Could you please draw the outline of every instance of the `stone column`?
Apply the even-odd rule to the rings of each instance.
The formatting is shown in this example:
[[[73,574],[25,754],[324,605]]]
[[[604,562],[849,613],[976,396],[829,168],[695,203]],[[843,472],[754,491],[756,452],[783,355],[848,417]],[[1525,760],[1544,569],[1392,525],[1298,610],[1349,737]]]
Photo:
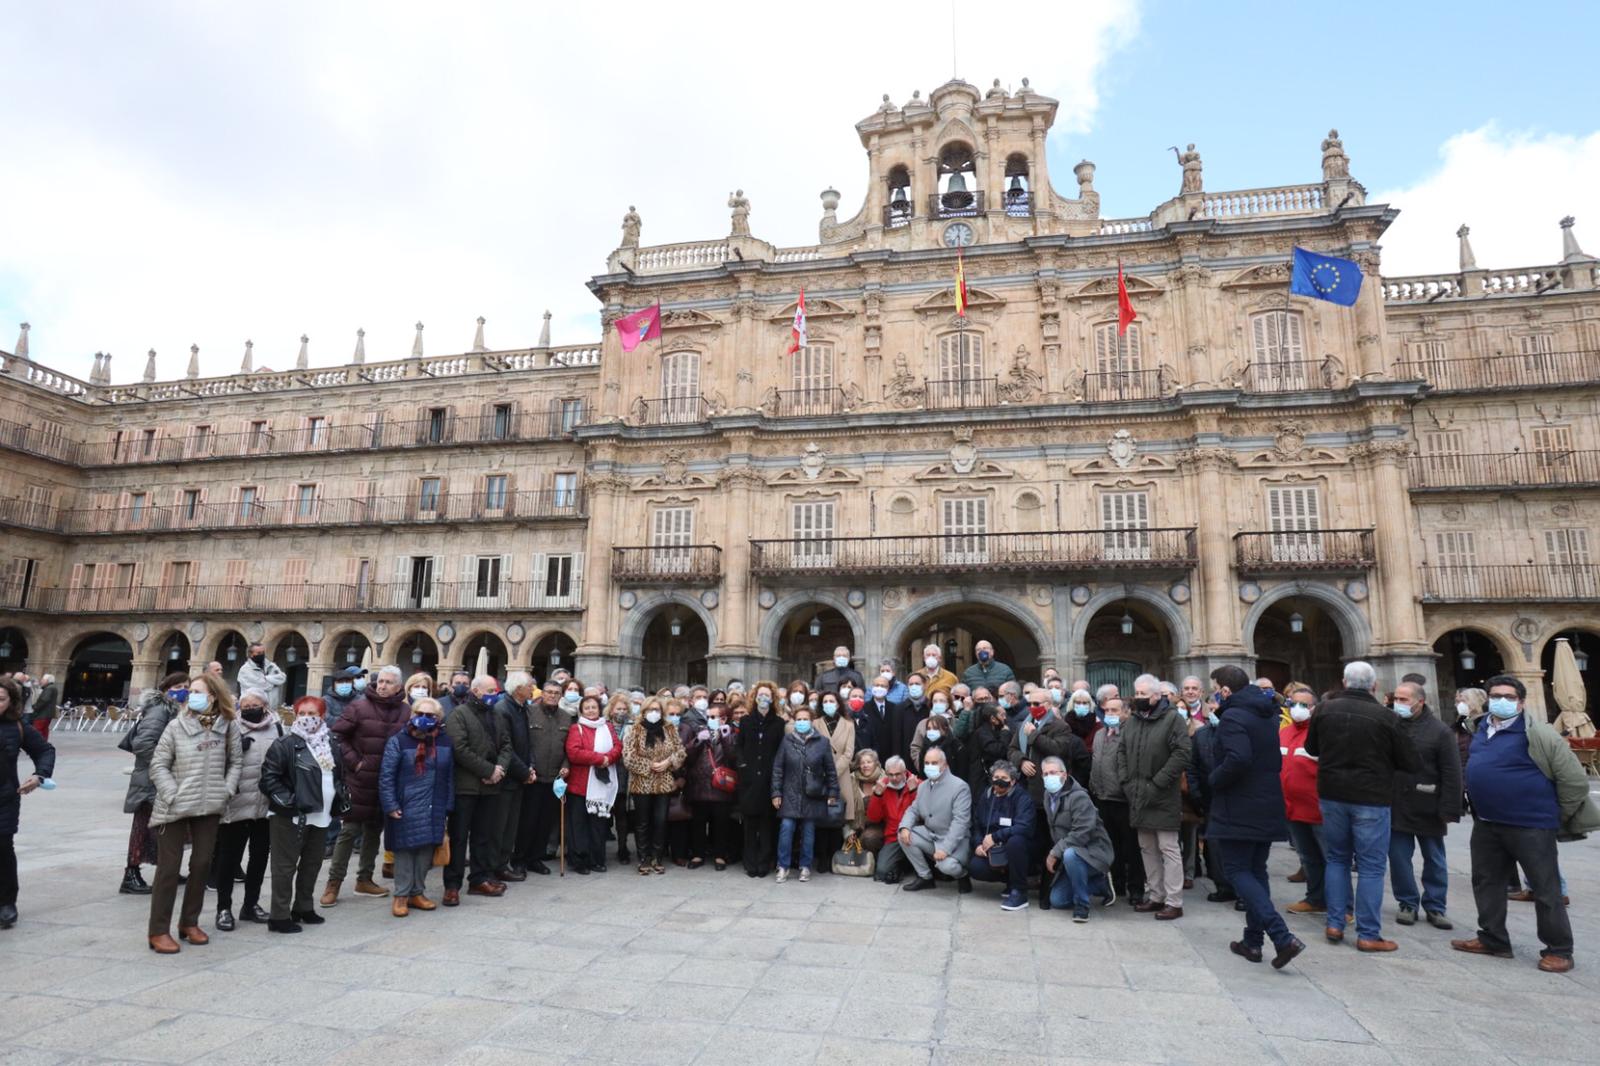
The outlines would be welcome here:
[[[1200,601],[1190,614],[1199,624],[1192,643],[1191,654],[1217,656],[1233,661],[1244,655],[1243,637],[1237,612],[1232,567],[1233,548],[1226,523],[1226,511],[1216,503],[1226,498],[1223,472],[1234,467],[1233,456],[1223,448],[1197,448],[1192,456],[1198,470],[1196,507],[1199,568],[1198,588],[1193,589]]]
[[[1371,616],[1374,623],[1374,652],[1432,655],[1425,637],[1416,591],[1416,573],[1406,480],[1401,465],[1409,448],[1403,440],[1373,441],[1350,450],[1369,479],[1369,491],[1373,506],[1377,563]]]
[[[614,654],[619,636],[615,613],[617,592],[612,583],[610,574],[612,535],[616,526],[619,496],[629,488],[628,479],[612,474],[601,474],[587,478],[586,486],[591,509],[586,548],[585,586],[582,590],[584,609],[582,632],[575,654],[580,660]]]
[[[735,369],[736,379],[731,393],[735,410],[750,411],[755,409],[759,401],[758,387],[754,367],[748,366],[738,353],[752,353],[760,351],[762,346],[757,341],[757,327],[755,319],[757,307],[754,291],[742,289],[734,299],[735,327],[735,341],[731,351],[725,348],[719,354]]]
[[[154,688],[162,678],[163,661],[155,656],[148,658],[135,658],[132,662],[132,670],[129,686],[128,698],[134,701],[143,690]],[[191,660],[191,670],[196,670],[196,664]],[[202,669],[205,663],[201,662],[197,665]]]
[[[1506,673],[1522,682],[1527,691],[1525,705],[1528,713],[1543,721],[1549,721],[1549,714],[1544,695],[1544,671],[1535,667],[1524,667],[1520,669],[1506,669]]]
[[[1376,252],[1359,252],[1354,255],[1364,274],[1362,289],[1355,306],[1355,318],[1357,353],[1357,365],[1351,368],[1351,377],[1387,378],[1389,374],[1382,289],[1379,260]]]
[[[752,584],[750,576],[749,513],[752,486],[763,484],[763,479],[752,468],[741,466],[725,470],[721,479],[728,494],[723,547],[723,587],[719,633],[719,647],[712,650],[715,655],[732,656],[738,653],[759,653],[750,619]],[[746,439],[729,441],[735,450],[747,449],[750,442]]]

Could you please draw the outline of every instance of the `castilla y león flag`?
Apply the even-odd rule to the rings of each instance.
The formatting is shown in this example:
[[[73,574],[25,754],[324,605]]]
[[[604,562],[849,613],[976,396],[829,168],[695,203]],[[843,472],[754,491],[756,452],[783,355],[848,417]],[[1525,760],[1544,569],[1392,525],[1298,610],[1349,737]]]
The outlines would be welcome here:
[[[631,352],[644,341],[650,339],[659,339],[661,335],[661,307],[659,303],[615,320],[623,352]]]
[[[808,340],[805,309],[804,291],[802,286],[799,292],[798,300],[792,326],[792,341],[787,353],[792,354],[808,344]]]
[[[1137,314],[1132,305],[1125,282],[1121,263],[1119,258],[1118,265],[1118,335],[1124,334],[1131,323],[1137,318]]]

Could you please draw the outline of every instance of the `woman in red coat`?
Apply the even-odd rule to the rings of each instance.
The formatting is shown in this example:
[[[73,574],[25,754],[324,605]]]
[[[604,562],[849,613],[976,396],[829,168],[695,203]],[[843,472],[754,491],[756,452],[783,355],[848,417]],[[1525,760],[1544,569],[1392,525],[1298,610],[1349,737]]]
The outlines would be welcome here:
[[[570,727],[565,744],[566,754],[571,767],[566,803],[568,815],[568,864],[576,874],[606,871],[605,846],[612,807],[618,796],[618,771],[615,767],[622,755],[622,742],[603,717],[601,701],[595,695],[582,698],[576,723]]]
[[[1303,686],[1292,692],[1288,712],[1290,721],[1280,728],[1280,751],[1282,758],[1280,777],[1285,803],[1291,841],[1300,859],[1305,877],[1305,897],[1286,908],[1291,914],[1323,913],[1326,909],[1324,890],[1325,862],[1322,846],[1322,822],[1317,787],[1318,760],[1306,753],[1305,740],[1314,711],[1313,693]]]

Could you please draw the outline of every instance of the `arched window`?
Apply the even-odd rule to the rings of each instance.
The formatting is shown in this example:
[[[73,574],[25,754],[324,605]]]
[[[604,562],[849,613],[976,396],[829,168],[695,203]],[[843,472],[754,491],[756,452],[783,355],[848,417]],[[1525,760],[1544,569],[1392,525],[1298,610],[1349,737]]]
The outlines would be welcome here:
[[[908,224],[915,213],[910,173],[905,165],[895,165],[889,172],[887,179],[887,187],[888,193],[885,211],[885,226],[892,228]]]
[[[662,358],[662,394],[665,421],[697,421],[699,416],[700,388],[700,353],[692,351],[680,351],[666,354]]]
[[[1026,156],[1020,153],[1014,153],[1007,158],[1005,173],[1005,188],[1003,196],[1005,211],[1008,217],[1020,217],[1025,218],[1031,216],[1031,186],[1028,160]]]
[[[982,204],[978,201],[975,159],[971,147],[963,143],[955,142],[944,146],[940,153],[938,169],[939,190],[938,203],[941,214],[948,216],[953,213],[974,214],[982,210]]]
[[[1254,314],[1251,319],[1252,355],[1249,386],[1253,391],[1287,391],[1308,388],[1303,338],[1303,323],[1301,313],[1284,310],[1273,310]]]

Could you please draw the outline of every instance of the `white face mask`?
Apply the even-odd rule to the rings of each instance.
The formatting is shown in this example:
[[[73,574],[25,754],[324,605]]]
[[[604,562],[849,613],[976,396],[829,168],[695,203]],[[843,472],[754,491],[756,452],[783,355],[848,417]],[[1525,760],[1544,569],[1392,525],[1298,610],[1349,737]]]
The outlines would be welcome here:
[[[410,692],[410,696],[413,702],[427,697],[429,693],[427,689],[421,688],[413,688]]]
[[[936,657],[931,656],[927,656],[924,660],[926,667],[931,670],[937,670],[939,667],[940,660]]]
[[[652,724],[658,723],[661,719],[661,715],[659,711],[655,710],[651,710],[645,714],[645,720]]]
[[[1312,712],[1311,707],[1296,703],[1291,706],[1290,713],[1292,720],[1298,723],[1306,722],[1311,716]]]
[[[805,694],[799,691],[795,691],[790,694],[789,700],[792,706],[799,706],[806,701]]]
[[[1466,718],[1470,716],[1470,709],[1468,703],[1459,700],[1456,704],[1456,709],[1459,716]]]

